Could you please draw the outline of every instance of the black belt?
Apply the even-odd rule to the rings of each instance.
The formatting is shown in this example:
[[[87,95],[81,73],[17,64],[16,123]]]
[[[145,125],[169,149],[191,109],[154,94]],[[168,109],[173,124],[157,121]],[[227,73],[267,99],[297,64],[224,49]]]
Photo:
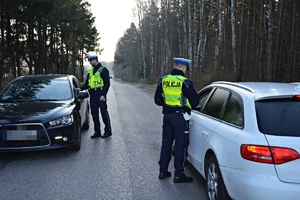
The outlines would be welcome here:
[[[100,87],[96,88],[90,88],[90,90],[94,90],[95,91],[104,89],[102,88],[104,87]]]

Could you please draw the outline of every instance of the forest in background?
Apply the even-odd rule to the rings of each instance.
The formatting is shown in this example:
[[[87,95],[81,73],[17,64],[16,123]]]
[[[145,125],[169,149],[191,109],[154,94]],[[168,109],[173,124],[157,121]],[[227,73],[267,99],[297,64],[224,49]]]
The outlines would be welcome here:
[[[114,76],[128,81],[155,84],[159,78],[169,72],[173,67],[173,57],[183,57],[193,59],[187,75],[199,88],[216,80],[237,81],[265,81],[288,82],[299,81],[300,75],[300,0],[146,0],[148,1],[138,0],[135,11],[136,22],[131,24],[117,44],[114,62]]]
[[[94,25],[95,19],[90,10],[91,5],[85,0],[0,0],[0,25],[1,29],[0,34],[0,88],[3,88],[9,81],[18,76],[30,74],[49,74],[47,73],[73,74],[82,80],[84,62],[89,51],[94,51],[101,53],[99,41],[101,36]]]
[[[156,84],[159,78],[170,72],[173,67],[173,57],[184,57],[193,59],[187,75],[195,84],[197,89],[216,80],[239,81],[262,81],[293,82],[299,80],[300,72],[300,41],[299,37],[300,27],[300,0],[136,0],[136,5],[134,12],[135,19],[117,43],[113,66],[114,77],[127,81],[139,83]],[[94,51],[101,54],[100,41],[100,31],[94,25],[95,19],[90,10],[90,5],[87,0],[0,0],[0,89],[9,81],[24,74],[37,74],[56,73],[73,74],[83,81],[84,62],[89,51]]]

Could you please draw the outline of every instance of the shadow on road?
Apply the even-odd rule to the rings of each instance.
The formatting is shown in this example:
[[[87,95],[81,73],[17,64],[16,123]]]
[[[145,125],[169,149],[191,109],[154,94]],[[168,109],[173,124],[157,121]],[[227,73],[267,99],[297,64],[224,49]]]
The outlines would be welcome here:
[[[38,151],[34,151],[14,152],[0,152],[0,171],[5,168],[8,164],[18,158],[23,158],[21,157],[27,158],[31,160],[42,158],[51,158],[55,157],[58,159],[64,159],[66,156],[71,155],[72,155],[76,152],[66,149],[55,149],[53,150]]]

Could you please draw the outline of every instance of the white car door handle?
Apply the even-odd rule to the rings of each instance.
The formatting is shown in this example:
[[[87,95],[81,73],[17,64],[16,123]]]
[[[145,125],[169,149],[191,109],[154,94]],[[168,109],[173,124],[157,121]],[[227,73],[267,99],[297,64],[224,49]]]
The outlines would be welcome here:
[[[202,131],[202,135],[203,134],[205,138],[206,136],[207,138],[208,134],[206,131]]]

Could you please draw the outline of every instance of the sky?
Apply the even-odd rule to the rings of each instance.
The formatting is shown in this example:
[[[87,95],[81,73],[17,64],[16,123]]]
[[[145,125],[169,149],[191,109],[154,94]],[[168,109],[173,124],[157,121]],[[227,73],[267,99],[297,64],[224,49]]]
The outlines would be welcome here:
[[[100,40],[100,48],[104,49],[102,53],[99,57],[99,61],[105,61],[110,62],[114,60],[115,47],[119,39],[123,36],[125,31],[130,28],[130,24],[134,21],[133,10],[136,4],[134,0],[87,0],[91,5],[91,11],[93,15],[96,19],[95,20],[95,25],[97,29],[100,34],[101,39]]]

